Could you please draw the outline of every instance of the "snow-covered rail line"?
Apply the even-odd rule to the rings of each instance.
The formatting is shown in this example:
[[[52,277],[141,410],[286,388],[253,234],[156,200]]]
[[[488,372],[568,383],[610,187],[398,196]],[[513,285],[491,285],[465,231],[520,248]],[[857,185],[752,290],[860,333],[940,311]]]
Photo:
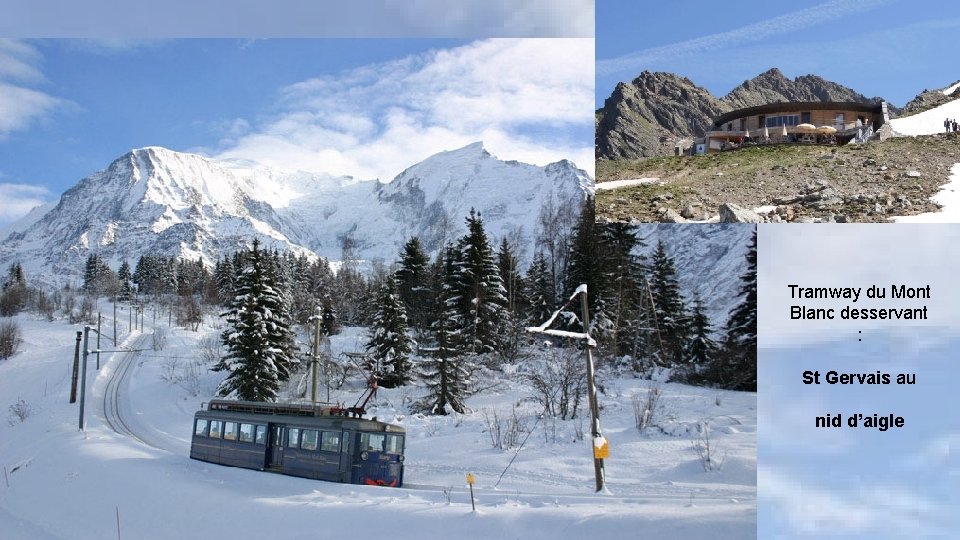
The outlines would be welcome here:
[[[136,433],[124,420],[121,403],[121,390],[125,385],[128,376],[139,355],[139,351],[145,340],[145,334],[136,338],[133,345],[133,350],[120,353],[120,357],[117,359],[118,365],[111,373],[106,385],[103,397],[103,408],[104,418],[108,426],[117,433],[131,437],[148,446],[159,448]]]

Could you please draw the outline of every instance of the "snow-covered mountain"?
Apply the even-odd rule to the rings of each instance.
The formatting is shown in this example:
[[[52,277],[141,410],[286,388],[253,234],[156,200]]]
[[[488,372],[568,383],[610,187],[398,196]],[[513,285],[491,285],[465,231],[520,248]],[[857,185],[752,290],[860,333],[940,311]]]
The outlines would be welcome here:
[[[953,119],[960,118],[960,93],[957,84],[937,92],[954,98],[938,106],[910,116],[892,119],[890,123],[894,132],[899,135],[912,136],[945,133],[944,120],[948,118]]]
[[[742,284],[740,278],[747,270],[746,254],[756,226],[749,224],[719,224],[701,225],[679,224],[643,224],[638,229],[638,236],[647,246],[637,248],[634,252],[647,256],[649,261],[659,241],[663,240],[667,253],[674,259],[682,292],[688,302],[692,302],[694,294],[698,294],[707,308],[712,325],[718,330],[725,325],[731,310],[741,302],[737,296]]]
[[[155,147],[136,149],[118,158],[105,169],[86,177],[62,195],[58,203],[40,216],[34,211],[25,221],[13,224],[0,242],[0,265],[4,266],[19,260],[31,277],[61,283],[79,274],[87,257],[95,252],[116,268],[124,258],[133,264],[143,254],[162,254],[214,262],[221,255],[246,245],[257,237],[265,247],[340,260],[345,242],[351,246],[358,259],[393,261],[404,241],[412,235],[418,235],[431,252],[465,231],[464,218],[472,207],[482,214],[489,234],[496,238],[521,230],[528,239],[534,238],[539,207],[548,196],[565,204],[580,204],[593,189],[593,179],[566,159],[543,167],[494,158],[478,142],[457,150],[442,152],[408,168],[389,183],[215,161],[196,155]]]

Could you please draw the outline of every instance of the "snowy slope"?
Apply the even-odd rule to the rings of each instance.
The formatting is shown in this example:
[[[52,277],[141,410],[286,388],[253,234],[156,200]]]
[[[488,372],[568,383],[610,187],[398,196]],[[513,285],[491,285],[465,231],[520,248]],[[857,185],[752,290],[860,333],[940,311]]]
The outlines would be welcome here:
[[[756,226],[748,224],[711,224],[707,225],[673,224],[644,224],[639,227],[638,236],[648,245],[634,251],[651,258],[659,240],[664,242],[667,253],[674,258],[682,291],[688,302],[692,302],[693,294],[698,294],[708,308],[708,314],[715,329],[723,327],[729,317],[729,313],[739,302],[738,294],[741,286],[740,276],[747,270],[746,253]]]
[[[638,433],[633,424],[631,396],[644,394],[649,381],[611,378],[601,396],[604,432],[612,445],[606,465],[609,493],[594,494],[589,442],[573,440],[578,420],[535,425],[538,408],[526,400],[516,410],[532,434],[498,486],[497,479],[516,452],[491,448],[483,413],[495,410],[507,415],[531,391],[518,381],[507,381],[467,400],[474,412],[458,417],[426,417],[409,414],[404,403],[422,394],[421,388],[382,390],[373,406],[379,418],[403,425],[407,431],[405,489],[329,483],[203,463],[188,459],[191,417],[202,401],[208,401],[219,374],[202,371],[196,386],[170,382],[171,364],[179,374],[190,365],[200,337],[214,330],[207,325],[200,334],[171,328],[167,348],[138,355],[106,355],[100,372],[89,366],[86,432],[77,430],[77,406],[68,404],[74,326],[20,317],[26,339],[22,353],[0,364],[0,405],[5,407],[22,397],[34,411],[22,422],[0,422],[0,463],[7,471],[9,484],[0,483],[0,538],[8,540],[117,538],[117,514],[123,538],[338,538],[362,534],[433,540],[459,535],[479,539],[522,538],[526,540],[580,538],[746,539],[756,537],[756,394],[708,390],[667,383],[663,387],[664,413],[660,422],[669,433]],[[725,462],[720,470],[704,472],[690,443],[697,423],[710,420],[715,449]],[[119,381],[118,407],[130,429],[148,444],[111,429],[104,415],[111,381]],[[362,329],[349,329],[332,340],[334,353],[353,350],[364,341]],[[464,478],[466,471],[476,474],[477,511],[472,513]],[[360,381],[349,381],[347,390],[333,399],[353,402]],[[121,324],[120,345],[134,346],[141,341],[139,333],[127,334]]]
[[[890,123],[895,133],[908,136],[926,135],[946,132],[943,123],[946,118],[955,119],[960,119],[960,98],[954,100],[929,110],[908,117],[892,119]]]
[[[417,233],[431,251],[465,231],[464,218],[472,206],[482,213],[490,234],[497,238],[521,229],[530,242],[534,238],[537,213],[543,200],[550,196],[567,204],[579,204],[592,189],[593,179],[566,160],[542,167],[498,160],[476,143],[458,150],[443,152],[409,168],[389,183],[273,169],[234,162],[216,162],[200,156],[154,147],[133,150],[65,192],[56,205],[32,223],[21,224],[0,242],[0,267],[18,259],[31,277],[62,282],[78,274],[84,260],[95,252],[116,268],[124,258],[134,263],[143,254],[157,254],[215,261],[220,255],[250,243],[255,236],[267,247],[340,259],[345,239],[351,240],[359,259],[393,261],[406,238]]]

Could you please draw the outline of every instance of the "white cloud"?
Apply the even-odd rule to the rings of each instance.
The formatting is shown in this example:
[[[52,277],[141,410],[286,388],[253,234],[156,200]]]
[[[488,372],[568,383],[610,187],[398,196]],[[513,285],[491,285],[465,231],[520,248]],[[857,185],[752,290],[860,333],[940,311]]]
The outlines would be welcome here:
[[[339,74],[302,81],[283,89],[279,113],[242,136],[225,133],[219,148],[212,151],[215,157],[251,159],[268,165],[388,180],[409,166],[435,153],[483,140],[488,150],[502,159],[515,159],[542,165],[560,159],[570,159],[593,174],[593,81],[594,49],[592,39],[502,39],[482,41],[451,49],[437,50],[385,63],[360,67]]]
[[[653,63],[673,60],[691,55],[713,51],[734,45],[759,41],[771,37],[785,35],[790,32],[802,29],[881,6],[892,0],[863,0],[859,2],[850,2],[846,0],[832,0],[825,3],[805,8],[732,30],[676,43],[650,48],[612,59],[597,61],[597,72],[604,75],[627,71],[636,72]]]
[[[33,46],[18,40],[0,39],[0,141],[14,131],[26,129],[35,121],[46,117],[54,110],[65,102],[42,91],[30,87],[46,80],[37,66],[42,58],[39,52]]]
[[[944,503],[936,502],[914,492],[911,485],[862,484],[852,489],[846,490],[811,484],[778,468],[760,465],[758,469],[758,497],[774,508],[778,518],[783,519],[793,532],[834,536],[867,533],[890,537],[915,538],[945,533],[944,524],[953,511]],[[759,531],[768,536],[780,531],[764,530]]]
[[[12,131],[25,129],[34,121],[47,115],[61,104],[61,100],[39,91],[0,82],[0,139]]]
[[[11,183],[0,183],[0,225],[4,225],[22,217],[35,207],[46,203],[51,194],[46,187]]]
[[[42,73],[34,66],[40,59],[40,55],[36,49],[18,40],[0,38],[0,79],[15,80],[32,83],[40,82],[44,80]]]

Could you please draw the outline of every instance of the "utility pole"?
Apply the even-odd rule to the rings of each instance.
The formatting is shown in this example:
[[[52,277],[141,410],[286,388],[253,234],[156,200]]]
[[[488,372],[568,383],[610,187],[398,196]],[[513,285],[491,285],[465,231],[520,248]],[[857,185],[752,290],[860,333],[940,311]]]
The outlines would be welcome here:
[[[117,300],[115,295],[113,306],[113,342],[114,348],[116,348],[117,336]]]
[[[312,370],[312,378],[311,399],[314,404],[317,402],[318,367],[319,362],[320,342],[322,315],[321,307],[317,306],[314,317],[315,321],[315,331],[313,347]]]
[[[77,331],[75,352],[73,365],[71,386],[70,403],[75,403],[77,399],[77,387],[79,372],[80,351],[82,335],[82,331]]]
[[[98,312],[97,335],[97,351],[96,353],[97,357],[96,362],[98,372],[100,367],[100,350],[101,322],[102,316],[100,312]]]
[[[80,397],[79,420],[79,430],[84,431],[84,417],[86,374],[87,369],[88,347],[89,340],[88,335],[91,329],[90,326],[85,326],[83,333],[83,342],[82,369],[81,378]]]
[[[594,365],[592,357],[591,346],[588,340],[584,347],[587,365],[588,395],[592,418],[591,428],[596,485],[596,491],[600,492],[604,486],[604,466],[603,459],[608,451],[608,447],[605,440],[602,436],[600,427],[599,410],[596,391]],[[590,322],[588,308],[587,290],[583,289],[581,298],[583,331],[589,341],[589,332]]]

